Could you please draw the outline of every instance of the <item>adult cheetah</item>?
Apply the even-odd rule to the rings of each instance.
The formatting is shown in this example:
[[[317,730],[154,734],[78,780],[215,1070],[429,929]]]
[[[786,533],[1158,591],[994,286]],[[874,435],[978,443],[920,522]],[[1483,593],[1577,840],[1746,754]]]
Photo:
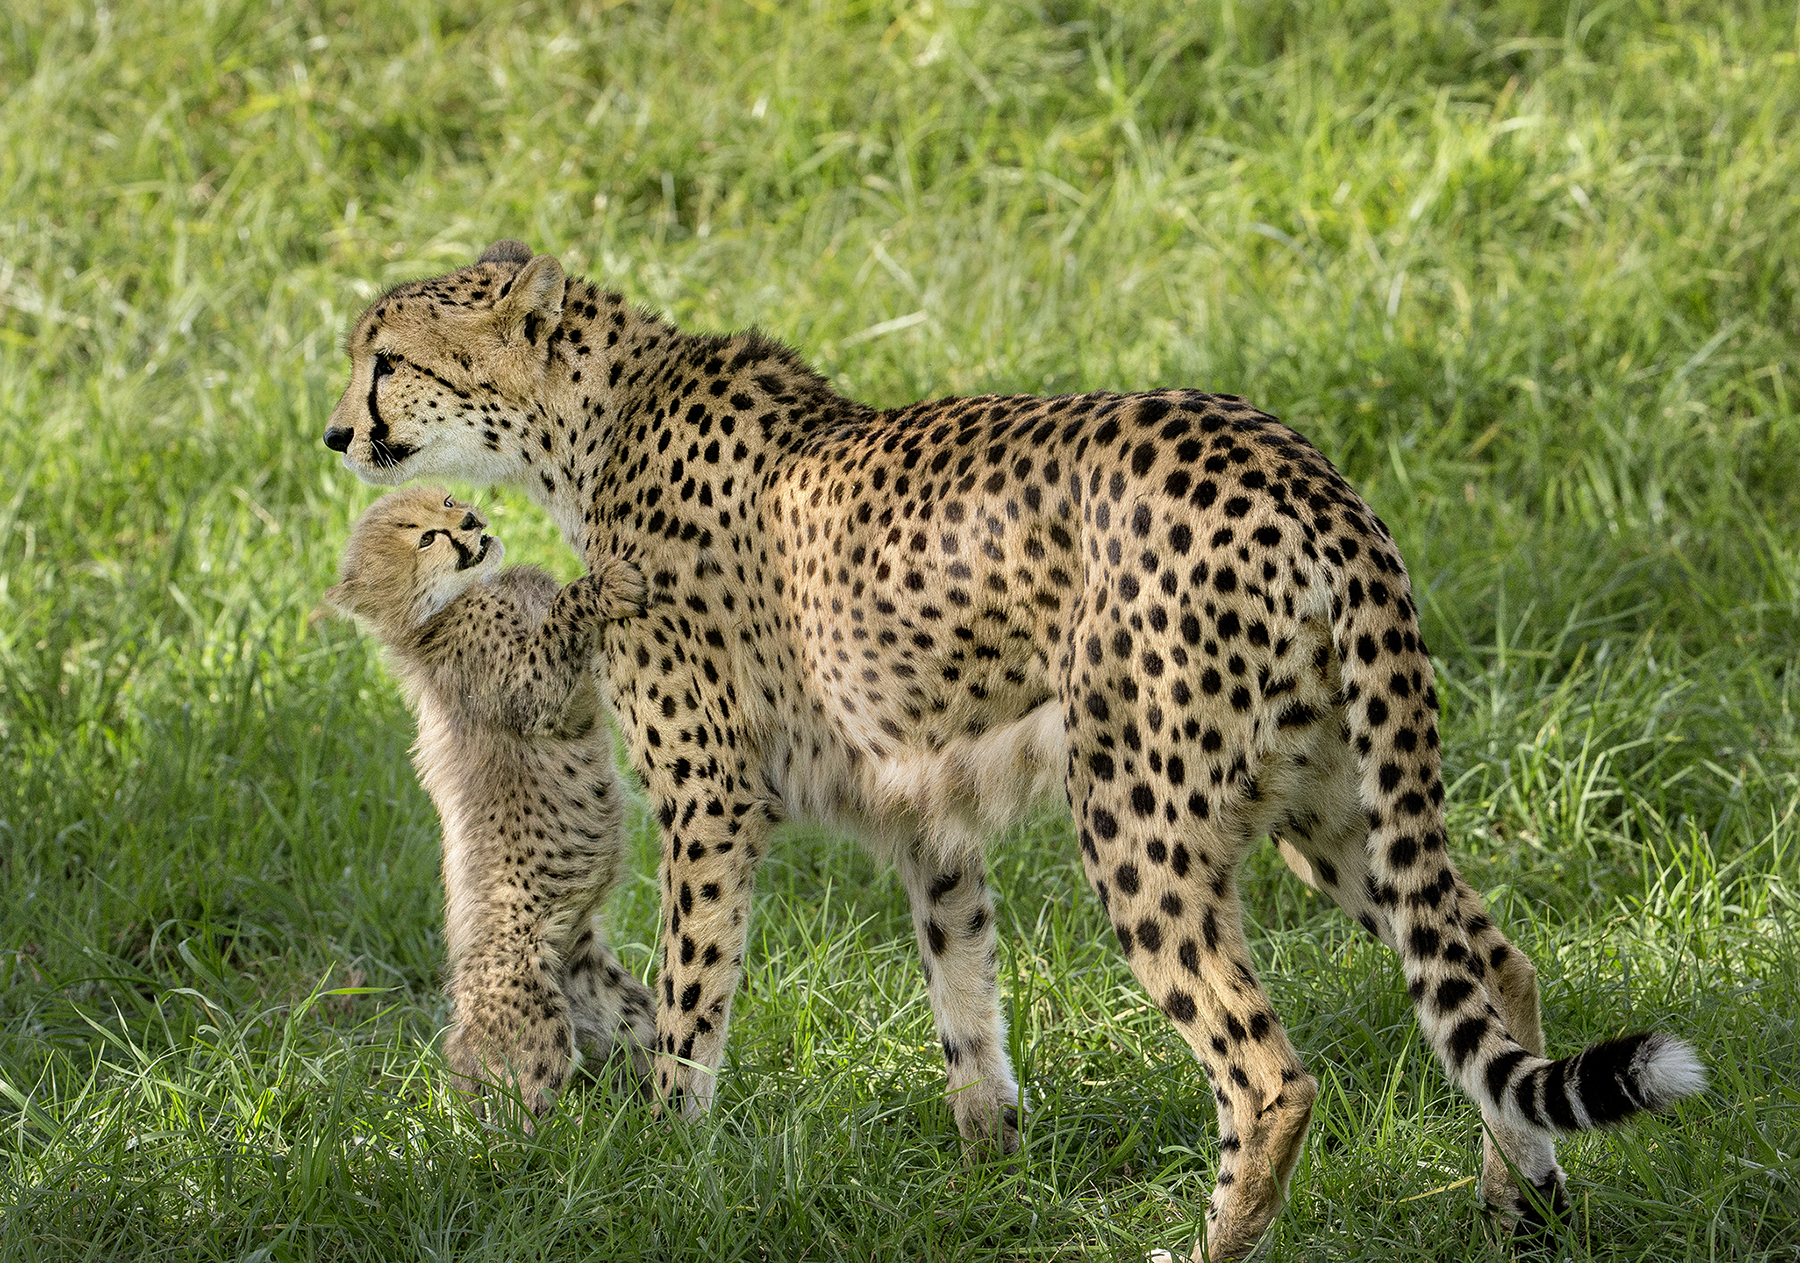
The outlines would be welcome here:
[[[1215,1090],[1222,1147],[1199,1258],[1241,1257],[1280,1207],[1317,1093],[1255,976],[1234,877],[1252,840],[1273,835],[1293,869],[1399,954],[1420,1022],[1452,1078],[1480,1104],[1488,1134],[1481,1187],[1488,1201],[1529,1221],[1564,1203],[1554,1135],[1607,1124],[1698,1090],[1704,1074],[1689,1046],[1657,1033],[1613,1039],[1561,1060],[1545,1059],[1533,966],[1506,940],[1450,862],[1444,826],[1433,676],[1404,567],[1388,532],[1327,460],[1300,435],[1236,397],[1186,392],[945,399],[882,412],[843,398],[787,349],[757,334],[694,337],[505,240],[463,270],[393,289],[362,314],[349,336],[352,378],[323,438],[363,480],[386,484],[432,475],[522,486],[592,567],[629,555],[651,580],[648,613],[605,630],[601,671],[663,831],[657,1090],[692,1111],[709,1103],[743,959],[753,875],[778,821],[799,816],[850,827],[897,864],[912,907],[961,1134],[1015,1149],[1020,1097],[1005,1051],[982,841],[1060,785],[1074,814],[1084,865],[1139,980],[1192,1046]]]

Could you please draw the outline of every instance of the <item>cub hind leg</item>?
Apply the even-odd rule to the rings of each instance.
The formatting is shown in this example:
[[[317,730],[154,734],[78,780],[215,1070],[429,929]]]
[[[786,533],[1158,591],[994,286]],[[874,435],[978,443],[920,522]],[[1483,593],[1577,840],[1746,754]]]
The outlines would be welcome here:
[[[532,916],[516,908],[489,914],[490,922],[466,937],[451,934],[451,991],[456,1019],[444,1048],[457,1087],[478,1095],[494,1088],[516,1091],[528,1113],[521,1121],[529,1131],[532,1118],[547,1113],[570,1074],[577,1049],[597,1066],[619,1046],[628,1056],[631,1079],[646,1082],[655,1034],[654,1002],[650,991],[621,965],[601,936],[598,916],[578,907],[590,900],[567,896],[546,901],[544,916]]]
[[[619,1032],[645,1004],[645,989],[623,970],[601,940],[594,915],[616,879],[622,846],[620,801],[608,749],[593,743],[542,743],[518,773],[522,787],[508,788],[491,806],[486,828],[446,827],[444,870],[450,984],[455,1020],[444,1049],[456,1085],[474,1095],[516,1093],[525,1110],[522,1125],[548,1112],[572,1070],[577,1034],[609,1048]],[[560,772],[570,793],[560,798],[529,787],[552,784]],[[644,1025],[640,1015],[636,1029],[642,1045]]]
[[[576,1046],[598,1065],[618,1049],[628,1057],[633,1079],[646,1082],[655,1041],[655,1005],[651,990],[625,969],[602,939],[598,914],[584,919],[566,953],[561,978],[562,989],[568,1002]]]
[[[573,1047],[569,1008],[557,976],[558,963],[532,925],[510,917],[499,926],[485,927],[461,941],[453,931],[451,989],[456,1019],[446,1039],[445,1054],[455,1086],[479,1098],[499,1088],[503,1110],[505,1097],[515,1092],[526,1113],[518,1121],[529,1132],[533,1118],[547,1114],[568,1075]],[[474,1102],[478,1113],[486,1113],[483,1101]]]

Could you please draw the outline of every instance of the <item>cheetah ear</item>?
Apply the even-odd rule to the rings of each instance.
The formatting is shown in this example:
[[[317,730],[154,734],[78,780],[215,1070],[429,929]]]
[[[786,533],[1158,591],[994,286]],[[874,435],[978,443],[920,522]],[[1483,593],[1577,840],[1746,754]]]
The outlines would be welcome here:
[[[532,257],[532,252],[529,246],[517,239],[501,239],[490,245],[477,260],[477,264],[496,263],[528,263]]]
[[[561,321],[565,283],[564,271],[555,257],[546,254],[533,257],[508,285],[492,309],[503,338],[510,341],[522,334],[527,341],[535,345],[539,328],[554,329]]]

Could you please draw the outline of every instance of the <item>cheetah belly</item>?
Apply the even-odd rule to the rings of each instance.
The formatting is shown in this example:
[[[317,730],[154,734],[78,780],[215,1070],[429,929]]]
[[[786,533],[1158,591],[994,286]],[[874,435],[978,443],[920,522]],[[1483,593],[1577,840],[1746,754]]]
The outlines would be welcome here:
[[[960,736],[932,749],[889,744],[873,753],[856,747],[841,730],[809,741],[802,733],[777,762],[777,774],[771,777],[790,816],[852,827],[877,854],[891,856],[904,847],[922,844],[947,859],[977,852],[984,842],[1025,817],[1034,807],[1062,799],[1066,764],[1066,737],[1060,704],[1054,699],[1041,703],[1016,720],[975,736]]]
[[[866,795],[882,814],[909,814],[923,823],[927,839],[937,844],[946,856],[978,848],[985,839],[1017,822],[1035,806],[1063,793],[1067,746],[1061,704],[1052,698],[1017,720],[976,737],[962,737],[937,750],[918,751],[902,748],[886,758],[869,761],[865,775]]]

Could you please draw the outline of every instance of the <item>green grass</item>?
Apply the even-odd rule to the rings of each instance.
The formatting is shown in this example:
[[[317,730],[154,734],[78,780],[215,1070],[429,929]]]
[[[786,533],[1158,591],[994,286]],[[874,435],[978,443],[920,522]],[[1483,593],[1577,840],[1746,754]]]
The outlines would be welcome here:
[[[447,1098],[440,1076],[436,821],[406,762],[411,726],[368,641],[306,622],[354,514],[372,498],[320,447],[348,319],[383,285],[465,263],[493,237],[516,236],[698,330],[758,325],[796,345],[847,391],[882,405],[950,392],[1201,386],[1245,393],[1308,433],[1362,488],[1408,556],[1441,672],[1451,819],[1463,868],[1539,966],[1553,1048],[1655,1024],[1698,1040],[1715,1086],[1666,1119],[1565,1145],[1576,1223],[1545,1259],[1800,1259],[1800,414],[1800,18],[1793,5],[1328,3],[1157,5],[880,3],[430,4],[400,0],[124,0],[108,9],[46,0],[0,18],[0,1249],[8,1259],[930,1259],[1114,1257],[1191,1244],[1216,1159],[1200,1070],[1137,990],[1082,879],[1065,821],[1041,821],[995,851],[1015,1060],[1036,1101],[1023,1157],[1005,1165],[960,1154],[899,884],[844,839],[797,831],[763,868],[745,992],[715,1115],[675,1127],[601,1088],[577,1092],[535,1138],[482,1129]],[[1274,1246],[1281,1259],[1510,1258],[1473,1196],[1480,1122],[1425,1055],[1392,961],[1260,853],[1245,880],[1260,967],[1324,1093]],[[655,923],[654,842],[640,806],[613,935],[643,972]],[[542,515],[505,497],[494,504],[512,556],[573,570]]]

